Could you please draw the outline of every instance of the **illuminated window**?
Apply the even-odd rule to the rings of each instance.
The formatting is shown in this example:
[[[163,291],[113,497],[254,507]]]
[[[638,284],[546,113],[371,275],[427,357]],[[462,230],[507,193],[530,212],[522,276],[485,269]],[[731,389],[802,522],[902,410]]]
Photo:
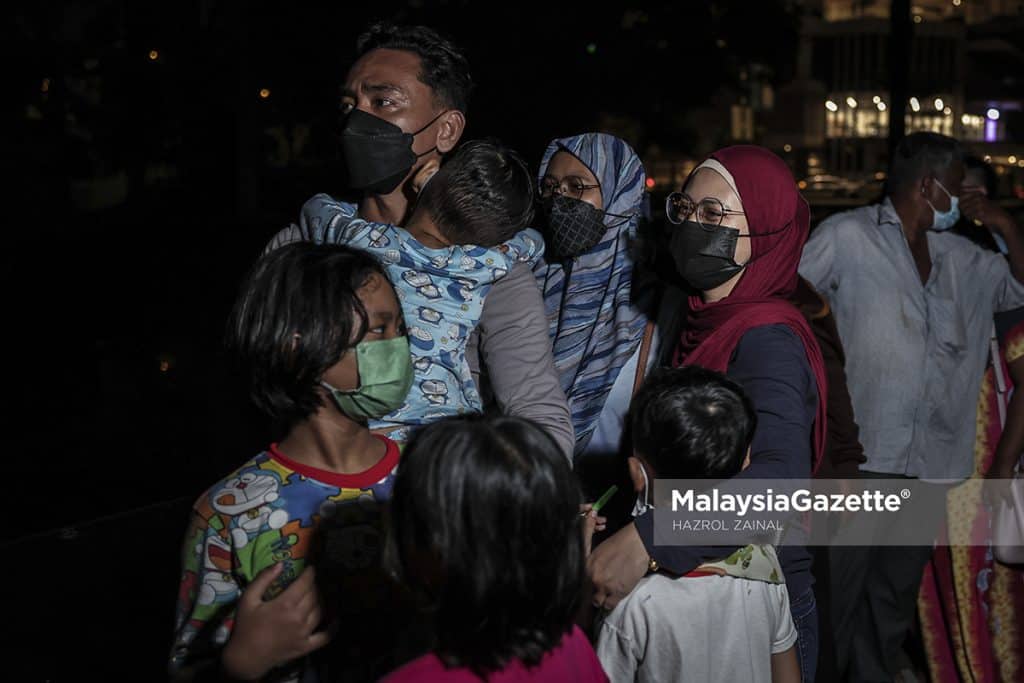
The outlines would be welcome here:
[[[932,113],[920,112],[918,113],[908,114],[905,118],[905,125],[907,133],[922,131],[939,133],[951,137],[954,135],[953,126],[954,117],[937,112]]]
[[[963,139],[971,141],[985,141],[985,117],[979,115],[963,114],[961,118],[961,122],[963,130]]]
[[[826,138],[876,138],[888,136],[889,112],[881,95],[868,93],[842,94],[837,93],[826,99]],[[874,106],[859,106],[863,102],[873,101]],[[846,106],[838,106],[836,102],[844,102]]]

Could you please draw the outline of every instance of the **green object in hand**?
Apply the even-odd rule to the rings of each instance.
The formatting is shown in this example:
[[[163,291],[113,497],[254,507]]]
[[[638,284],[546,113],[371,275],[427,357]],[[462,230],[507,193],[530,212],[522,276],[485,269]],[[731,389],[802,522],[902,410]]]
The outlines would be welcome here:
[[[618,489],[617,485],[612,484],[602,495],[592,507],[592,511],[596,513],[600,510],[617,491]]]

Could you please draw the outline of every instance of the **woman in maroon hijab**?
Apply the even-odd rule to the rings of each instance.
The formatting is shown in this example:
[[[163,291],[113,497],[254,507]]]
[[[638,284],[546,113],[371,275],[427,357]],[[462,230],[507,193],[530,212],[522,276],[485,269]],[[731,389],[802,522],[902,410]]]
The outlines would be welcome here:
[[[825,446],[827,385],[821,351],[804,316],[787,300],[797,287],[797,267],[809,228],[809,211],[785,163],[769,151],[755,146],[733,146],[714,153],[691,174],[681,192],[670,195],[666,208],[671,230],[670,247],[678,272],[698,293],[689,297],[685,328],[674,353],[674,365],[698,365],[723,372],[742,385],[755,406],[758,421],[751,451],[751,464],[739,477],[755,479],[809,479],[820,461]],[[610,607],[624,597],[647,571],[664,571],[681,577],[691,571],[706,557],[722,556],[722,549],[654,545],[653,515],[645,514],[597,547],[590,558],[590,570],[596,589],[594,604]],[[817,614],[812,590],[811,557],[803,546],[786,545],[778,549],[799,634],[798,649],[804,681],[813,681],[817,655]]]

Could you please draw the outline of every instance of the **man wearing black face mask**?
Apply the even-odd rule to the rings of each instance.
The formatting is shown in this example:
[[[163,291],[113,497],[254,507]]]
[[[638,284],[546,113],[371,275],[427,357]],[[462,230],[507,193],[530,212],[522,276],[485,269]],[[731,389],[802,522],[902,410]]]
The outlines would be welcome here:
[[[357,60],[348,73],[342,95],[342,114],[347,116],[340,137],[351,188],[364,193],[357,212],[365,220],[402,225],[407,219],[416,194],[410,186],[419,167],[450,152],[458,143],[466,124],[465,114],[471,83],[466,59],[457,48],[429,28],[374,24],[357,42]],[[493,396],[502,412],[532,419],[542,425],[568,454],[572,452],[574,440],[568,407],[554,368],[543,301],[530,268],[519,265],[491,288],[480,323],[470,340],[467,356],[472,366],[482,360]],[[293,227],[278,233],[267,249],[305,237]]]
[[[348,73],[341,97],[341,114],[346,117],[341,133],[341,144],[350,187],[365,192],[359,207],[360,216],[367,220],[401,225],[407,217],[413,195],[409,184],[416,170],[431,159],[437,160],[455,147],[465,127],[465,111],[471,83],[464,58],[430,29],[400,28],[375,25],[358,40],[359,57]]]

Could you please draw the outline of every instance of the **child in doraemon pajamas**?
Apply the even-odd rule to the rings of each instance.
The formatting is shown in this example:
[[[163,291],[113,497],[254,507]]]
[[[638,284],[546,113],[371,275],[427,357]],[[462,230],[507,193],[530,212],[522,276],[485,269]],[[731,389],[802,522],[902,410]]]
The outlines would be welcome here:
[[[192,680],[223,671],[233,678],[298,681],[311,662],[295,658],[325,644],[329,636],[318,628],[321,616],[307,562],[315,562],[318,573],[326,568],[314,552],[325,525],[337,530],[344,542],[336,545],[342,555],[337,575],[358,571],[362,577],[373,564],[381,503],[388,501],[400,453],[396,442],[369,432],[366,420],[382,416],[402,404],[412,384],[412,364],[400,304],[379,262],[368,254],[345,246],[296,243],[266,255],[254,268],[235,308],[229,328],[230,344],[250,371],[253,401],[271,417],[288,426],[285,436],[206,491],[194,504],[185,541],[174,638],[169,665],[172,680]],[[263,583],[275,603],[302,605],[302,628],[286,629],[246,607],[264,596]]]
[[[543,253],[543,241],[539,233],[526,228],[532,216],[533,186],[528,170],[515,153],[487,141],[466,142],[438,171],[436,164],[424,166],[414,184],[423,188],[406,228],[365,221],[355,215],[356,207],[320,193],[304,205],[299,226],[305,239],[317,242],[342,243],[368,250],[380,259],[394,282],[405,313],[414,363],[415,379],[411,393],[399,409],[370,425],[399,441],[405,441],[410,428],[446,416],[482,411],[482,404],[465,356],[467,338],[479,322],[485,297],[493,283],[505,276],[516,262],[535,263]]]

